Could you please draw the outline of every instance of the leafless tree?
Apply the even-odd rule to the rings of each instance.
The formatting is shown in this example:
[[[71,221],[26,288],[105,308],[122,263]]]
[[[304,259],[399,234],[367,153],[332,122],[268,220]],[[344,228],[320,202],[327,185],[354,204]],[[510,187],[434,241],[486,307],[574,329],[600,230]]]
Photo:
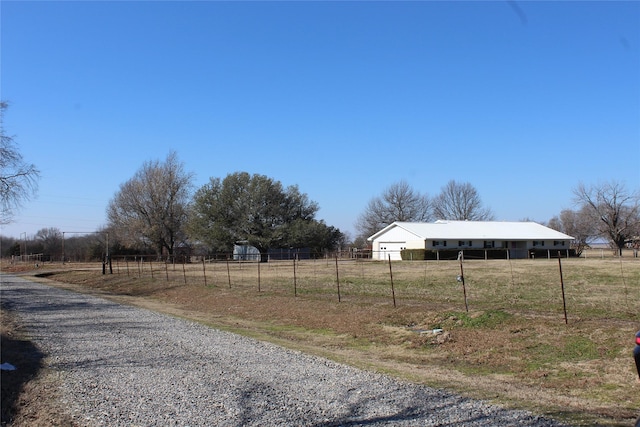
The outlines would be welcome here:
[[[592,241],[597,233],[593,223],[591,213],[584,207],[577,211],[566,209],[562,210],[559,216],[555,216],[547,223],[548,227],[574,237],[573,247],[576,251],[578,257],[582,252]]]
[[[62,243],[63,235],[61,231],[57,228],[51,227],[53,228],[45,228],[41,229],[37,232],[35,237],[42,245],[43,250],[44,254],[50,256],[52,260],[60,260],[62,255]]]
[[[442,188],[440,193],[433,201],[433,209],[436,219],[453,220],[488,221],[494,219],[493,214],[489,208],[483,207],[481,199],[476,189],[469,183],[458,183],[454,180],[451,180]]]
[[[432,220],[431,209],[431,203],[427,194],[423,195],[416,191],[405,181],[403,180],[393,184],[383,191],[382,195],[371,199],[368,203],[363,213],[359,216],[355,225],[360,237],[366,238],[374,234],[395,221],[423,222]]]
[[[183,164],[179,161],[176,152],[170,152],[164,162],[154,161],[146,162],[133,178],[121,185],[119,190],[109,204],[107,211],[109,227],[116,232],[118,238],[132,245],[155,247],[158,256],[162,255],[164,251],[171,256],[177,242],[184,238],[184,228],[187,217],[187,206],[191,195],[193,174],[185,172]]]
[[[587,187],[581,183],[574,189],[575,202],[588,212],[598,235],[606,238],[618,249],[620,256],[624,247],[640,234],[640,193],[637,189],[633,191],[627,190],[624,184],[616,181],[612,181]]]
[[[39,176],[39,171],[34,165],[25,162],[14,141],[13,137],[6,134],[4,127],[4,113],[8,105],[6,102],[0,102],[0,201],[1,205],[0,220],[0,224],[5,224],[10,223],[15,213],[15,210],[21,207],[23,202],[27,201],[36,193]]]

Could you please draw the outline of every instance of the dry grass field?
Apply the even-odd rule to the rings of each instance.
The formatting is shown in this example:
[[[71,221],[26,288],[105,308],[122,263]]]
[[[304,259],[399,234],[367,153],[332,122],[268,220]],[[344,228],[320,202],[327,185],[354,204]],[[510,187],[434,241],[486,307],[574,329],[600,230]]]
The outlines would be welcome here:
[[[27,273],[39,275],[39,280],[165,312],[367,369],[380,371],[411,381],[447,389],[507,406],[527,409],[578,425],[631,425],[640,412],[640,388],[632,358],[634,332],[640,329],[640,259],[627,254],[621,259],[590,254],[584,259],[492,260],[467,260],[463,263],[464,285],[456,277],[462,274],[459,261],[384,262],[328,259],[261,263],[228,262],[177,264],[113,260],[113,274],[102,275],[101,265],[46,265]]]

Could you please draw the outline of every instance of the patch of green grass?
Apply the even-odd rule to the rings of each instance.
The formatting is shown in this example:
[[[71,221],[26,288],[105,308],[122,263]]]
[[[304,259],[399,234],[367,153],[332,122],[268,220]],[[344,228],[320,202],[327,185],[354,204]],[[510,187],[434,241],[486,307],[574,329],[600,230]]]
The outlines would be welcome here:
[[[564,346],[561,350],[561,355],[563,359],[568,361],[591,360],[601,357],[600,356],[597,345],[587,337],[579,336],[574,336],[567,339]]]
[[[562,344],[554,345],[547,343],[538,343],[528,347],[526,352],[529,357],[529,362],[527,365],[530,370],[534,370],[564,362],[575,362],[599,359],[601,357],[598,345],[586,337],[580,336],[568,336]]]

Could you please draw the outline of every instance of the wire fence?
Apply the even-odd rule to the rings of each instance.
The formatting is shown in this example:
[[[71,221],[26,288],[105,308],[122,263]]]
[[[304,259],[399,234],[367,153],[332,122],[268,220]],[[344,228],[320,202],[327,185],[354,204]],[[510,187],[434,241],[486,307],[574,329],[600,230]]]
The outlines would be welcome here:
[[[37,254],[13,255],[12,254],[10,264],[21,263],[31,263],[36,262],[41,263],[44,261],[50,261],[50,257],[42,253],[35,253]]]
[[[361,259],[332,258],[300,260],[296,259],[265,262],[227,259],[223,260],[205,259],[190,262],[158,261],[152,257],[113,258],[111,267],[113,274],[152,281],[159,288],[179,285],[202,286],[213,292],[230,292],[242,297],[258,293],[283,296],[311,298],[337,302],[348,301],[361,304],[423,305],[427,308],[436,306],[467,310],[504,310],[537,311],[559,314],[564,310],[574,317],[640,319],[640,257],[551,259],[533,260],[395,261],[384,262]]]

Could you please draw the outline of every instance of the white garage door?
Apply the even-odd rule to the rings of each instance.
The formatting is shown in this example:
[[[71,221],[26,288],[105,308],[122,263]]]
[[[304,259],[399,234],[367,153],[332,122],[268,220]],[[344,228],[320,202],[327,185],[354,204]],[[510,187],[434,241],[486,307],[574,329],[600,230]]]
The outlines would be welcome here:
[[[388,260],[390,256],[390,260],[401,260],[401,250],[406,248],[406,242],[380,242],[380,246],[379,257],[380,260]]]

